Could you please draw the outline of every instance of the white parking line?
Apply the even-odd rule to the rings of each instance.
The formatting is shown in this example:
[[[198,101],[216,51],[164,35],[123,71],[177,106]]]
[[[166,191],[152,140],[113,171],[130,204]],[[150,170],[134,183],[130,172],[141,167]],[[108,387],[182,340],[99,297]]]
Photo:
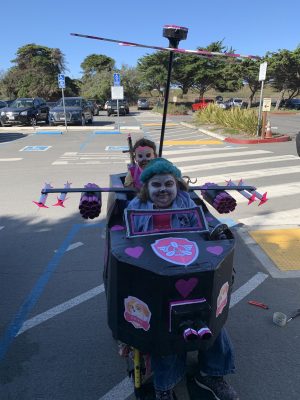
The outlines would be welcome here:
[[[73,250],[83,245],[83,243],[81,242],[77,242],[75,243],[74,243],[69,246],[68,247],[66,250],[66,252],[72,250]],[[57,252],[57,250],[54,250],[54,252]]]
[[[7,162],[15,161],[19,161],[24,159],[22,158],[0,158],[0,162],[6,162],[9,161]]]
[[[100,294],[104,292],[104,284],[96,287],[70,300],[50,309],[45,312],[38,315],[24,322],[24,323],[19,331],[16,336],[17,336],[34,327],[62,313]]]

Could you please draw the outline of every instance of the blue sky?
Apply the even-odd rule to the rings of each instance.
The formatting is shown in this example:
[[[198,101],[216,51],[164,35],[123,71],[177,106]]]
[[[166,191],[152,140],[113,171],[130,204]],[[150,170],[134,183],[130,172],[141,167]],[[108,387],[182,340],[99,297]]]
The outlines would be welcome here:
[[[81,74],[80,63],[90,54],[103,54],[113,58],[118,69],[123,64],[135,66],[139,58],[153,51],[145,49],[119,46],[117,44],[74,37],[69,34],[73,32],[160,46],[167,46],[169,41],[162,36],[162,29],[165,24],[185,26],[189,29],[187,40],[180,42],[180,48],[195,49],[200,46],[206,46],[212,42],[223,39],[226,46],[232,46],[237,53],[263,56],[268,51],[276,51],[284,48],[292,51],[300,44],[299,27],[300,0],[290,0],[286,3],[278,0],[250,0],[246,2],[239,0],[213,0],[209,1],[193,0],[186,1],[174,0],[116,0],[112,1],[90,0],[83,1],[77,0],[51,0],[33,1],[15,0],[12,3],[3,0],[0,11],[1,20],[0,27],[1,48],[0,59],[0,73],[12,66],[10,61],[15,58],[17,49],[29,43],[33,43],[59,49],[64,53],[68,69],[66,74],[73,78],[79,78]]]

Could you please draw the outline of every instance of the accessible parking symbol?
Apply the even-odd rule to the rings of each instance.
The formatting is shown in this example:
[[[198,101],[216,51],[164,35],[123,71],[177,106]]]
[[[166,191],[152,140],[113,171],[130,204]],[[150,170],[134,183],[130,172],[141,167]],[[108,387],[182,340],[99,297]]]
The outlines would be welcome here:
[[[46,151],[53,146],[26,146],[20,150],[18,151],[25,151],[29,152],[38,151]]]

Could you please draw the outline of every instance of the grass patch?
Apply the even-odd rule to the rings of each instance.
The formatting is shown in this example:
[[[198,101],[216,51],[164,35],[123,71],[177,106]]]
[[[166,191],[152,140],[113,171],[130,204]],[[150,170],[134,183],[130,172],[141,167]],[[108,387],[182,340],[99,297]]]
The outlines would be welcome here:
[[[168,114],[181,115],[187,115],[189,110],[186,106],[182,105],[177,105],[170,103],[168,105]],[[153,109],[153,111],[163,114],[163,107],[161,106],[154,106]]]

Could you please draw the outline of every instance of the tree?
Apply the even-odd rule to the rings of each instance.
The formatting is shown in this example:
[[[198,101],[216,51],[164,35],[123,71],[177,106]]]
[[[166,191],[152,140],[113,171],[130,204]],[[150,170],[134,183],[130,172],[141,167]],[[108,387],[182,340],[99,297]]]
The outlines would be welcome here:
[[[121,82],[121,83],[124,88],[124,95],[129,102],[136,102],[141,92],[141,85],[138,70],[134,67],[130,67],[126,65],[122,65],[120,72]]]
[[[81,81],[80,90],[80,94],[84,97],[90,99],[96,99],[100,100],[104,102],[111,97],[111,87],[112,73],[106,70],[102,72],[98,72],[92,76],[84,76]]]
[[[230,61],[222,56],[213,56],[210,58],[202,58],[199,56],[190,56],[190,61],[189,59],[190,66],[189,70],[194,78],[194,84],[191,86],[199,91],[199,97],[203,98],[205,92],[213,88],[221,92],[228,91],[234,91],[242,86],[242,80],[238,78],[237,74]],[[213,42],[204,49],[213,52],[228,52],[230,53],[234,52],[232,48],[228,49],[223,45],[223,41],[216,41],[218,42]]]
[[[87,56],[81,64],[81,67],[83,71],[83,76],[94,76],[98,73],[105,71],[111,72],[114,69],[115,61],[111,58],[104,55],[90,54],[92,55]]]
[[[102,100],[104,102],[111,97],[111,90],[112,72],[114,69],[115,62],[112,58],[102,55],[94,54],[87,56],[81,64],[81,68],[83,69],[83,75],[81,81],[80,92],[82,96],[87,98],[94,99]]]
[[[296,96],[300,94],[300,47],[297,47],[295,51],[291,51],[284,49],[280,50],[277,52],[271,52],[267,53],[266,58],[267,63],[268,61],[268,67],[271,80],[270,79],[271,84],[276,90],[280,92],[280,96],[277,100],[276,109],[278,109],[282,100],[284,99],[285,93],[288,93],[288,97],[289,99]]]
[[[243,59],[241,62],[235,65],[235,69],[240,79],[241,79],[247,84],[249,88],[251,93],[249,97],[248,108],[252,107],[253,100],[256,93],[261,86],[261,82],[259,80],[259,75],[260,63],[264,60],[256,61],[249,59]]]
[[[33,97],[38,96],[47,98],[51,98],[55,95],[59,95],[59,91],[57,83],[57,74],[65,70],[65,61],[64,56],[60,50],[56,48],[47,48],[49,47],[33,44],[28,44],[18,49],[16,57],[12,62],[16,64],[7,71],[2,81],[3,89],[7,96],[12,97]]]
[[[139,59],[137,65],[137,70],[139,74],[141,83],[141,90],[148,91],[151,95],[153,90],[157,90],[162,97],[163,95],[166,84],[168,67],[169,54],[165,52],[159,51],[151,55],[147,55]]]

